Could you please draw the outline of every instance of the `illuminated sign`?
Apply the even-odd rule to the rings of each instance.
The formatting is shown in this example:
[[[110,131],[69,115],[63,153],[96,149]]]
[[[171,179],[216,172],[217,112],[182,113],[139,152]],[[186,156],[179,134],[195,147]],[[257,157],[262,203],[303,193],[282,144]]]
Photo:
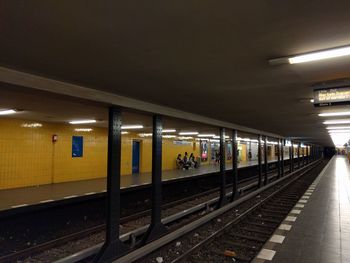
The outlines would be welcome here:
[[[314,92],[314,105],[318,107],[330,106],[339,105],[343,105],[350,104],[350,87],[337,87],[335,88],[319,89],[315,89]]]

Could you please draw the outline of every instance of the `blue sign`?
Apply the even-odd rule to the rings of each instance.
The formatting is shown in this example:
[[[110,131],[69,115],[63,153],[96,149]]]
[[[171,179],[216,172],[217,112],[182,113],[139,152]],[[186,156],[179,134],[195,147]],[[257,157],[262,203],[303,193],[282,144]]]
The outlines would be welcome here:
[[[72,136],[72,157],[83,157],[83,136]]]

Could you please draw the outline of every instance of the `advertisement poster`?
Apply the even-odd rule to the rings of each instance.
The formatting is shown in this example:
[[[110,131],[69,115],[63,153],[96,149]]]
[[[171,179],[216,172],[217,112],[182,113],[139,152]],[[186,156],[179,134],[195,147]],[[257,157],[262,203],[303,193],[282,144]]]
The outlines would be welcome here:
[[[207,141],[200,141],[201,158],[202,161],[207,161],[208,157],[208,146]]]

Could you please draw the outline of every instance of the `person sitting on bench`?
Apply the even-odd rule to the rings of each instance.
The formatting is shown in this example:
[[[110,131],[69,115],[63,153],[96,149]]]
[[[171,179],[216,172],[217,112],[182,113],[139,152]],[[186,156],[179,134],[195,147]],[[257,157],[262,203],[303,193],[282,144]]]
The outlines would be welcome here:
[[[180,155],[179,153],[176,159],[176,164],[178,169],[182,169],[183,167],[183,161],[181,157],[181,153]]]

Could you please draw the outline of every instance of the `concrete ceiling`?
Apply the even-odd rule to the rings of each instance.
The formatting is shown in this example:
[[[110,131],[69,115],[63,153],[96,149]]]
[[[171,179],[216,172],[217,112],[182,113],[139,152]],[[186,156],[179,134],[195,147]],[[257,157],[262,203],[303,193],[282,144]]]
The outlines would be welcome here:
[[[111,1],[106,3],[78,1],[29,1],[7,1],[0,3],[0,65],[56,79],[151,102],[291,137],[299,138],[328,145],[332,144],[318,114],[320,110],[313,107],[309,100],[312,96],[312,84],[329,80],[350,77],[350,57],[321,62],[292,65],[269,66],[268,59],[350,44],[350,1],[285,0],[243,1],[155,1],[151,2]]]

